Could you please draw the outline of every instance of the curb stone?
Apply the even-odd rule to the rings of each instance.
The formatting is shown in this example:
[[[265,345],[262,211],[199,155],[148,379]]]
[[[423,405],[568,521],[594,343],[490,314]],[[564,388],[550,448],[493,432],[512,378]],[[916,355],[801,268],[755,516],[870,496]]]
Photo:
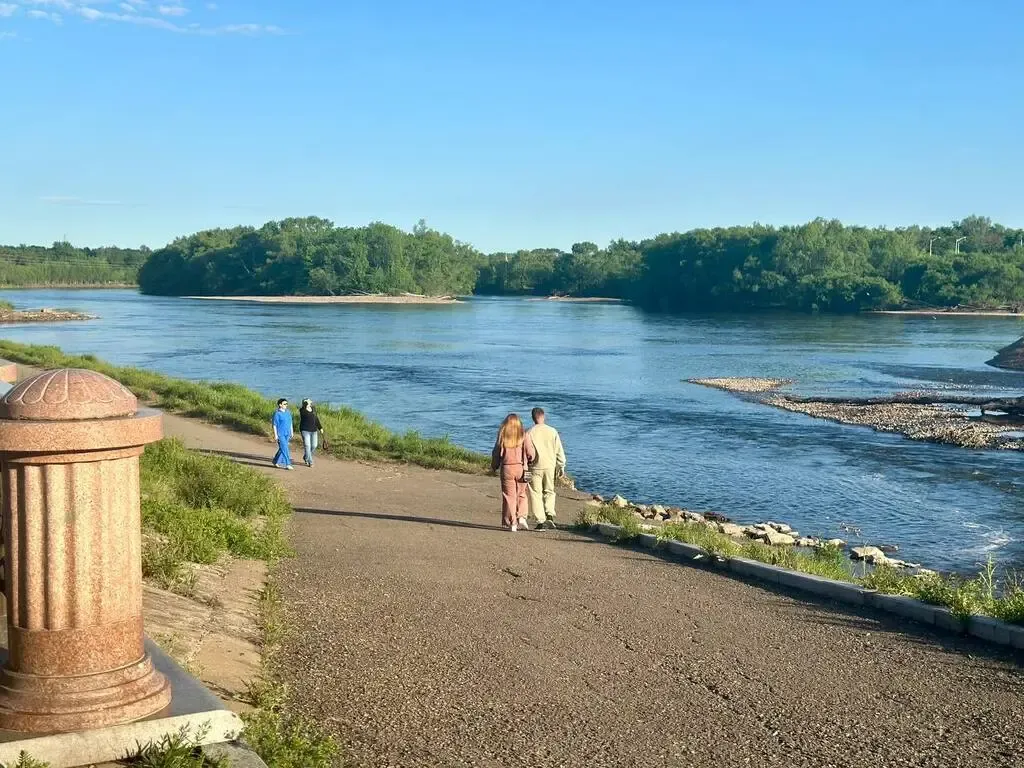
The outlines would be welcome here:
[[[870,607],[955,634],[968,634],[977,639],[993,644],[1024,650],[1024,626],[1013,625],[988,616],[972,616],[966,622],[952,614],[948,608],[929,604],[907,596],[885,594],[851,583],[833,580],[739,557],[726,558],[725,565],[733,573],[854,605]],[[691,562],[698,559],[708,561],[714,558],[702,548],[675,540],[663,543],[666,550]],[[591,530],[607,538],[618,538],[622,531],[621,526],[603,522],[591,526]],[[653,549],[662,545],[654,534],[644,533],[633,539],[643,547]]]
[[[654,549],[659,546],[659,538],[654,534],[648,533],[644,533],[637,536],[637,542],[645,548]]]
[[[709,555],[703,548],[683,542],[675,540],[668,540],[664,547],[671,553],[691,560],[702,559],[708,559]]]

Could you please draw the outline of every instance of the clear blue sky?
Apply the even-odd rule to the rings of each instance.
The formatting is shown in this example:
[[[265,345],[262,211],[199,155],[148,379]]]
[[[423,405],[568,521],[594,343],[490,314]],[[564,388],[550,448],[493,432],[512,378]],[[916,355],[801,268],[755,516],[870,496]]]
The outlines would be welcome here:
[[[1024,4],[1013,0],[679,0],[351,1],[305,0],[0,0],[0,242],[49,243],[64,236],[79,244],[161,245],[173,237],[206,228],[313,214],[354,226],[378,219],[410,229],[419,218],[485,250],[551,246],[755,221],[783,224],[824,216],[862,224],[940,224],[976,212],[1013,226],[1024,226],[1024,42]]]

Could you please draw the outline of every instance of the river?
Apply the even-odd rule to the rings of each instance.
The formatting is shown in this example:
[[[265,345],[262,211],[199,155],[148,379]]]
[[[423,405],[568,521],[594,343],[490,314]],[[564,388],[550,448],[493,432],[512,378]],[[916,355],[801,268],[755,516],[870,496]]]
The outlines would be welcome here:
[[[127,290],[0,291],[19,308],[68,307],[100,316],[93,322],[6,327],[3,336],[20,342],[46,344],[184,378],[237,381],[270,396],[348,404],[392,428],[444,436],[475,450],[488,451],[501,418],[512,409],[526,416],[530,406],[541,404],[563,436],[571,471],[581,488],[638,501],[721,511],[743,522],[769,519],[788,522],[805,533],[843,536],[842,523],[858,526],[869,543],[898,543],[902,557],[940,568],[971,569],[992,553],[1002,565],[1024,568],[1024,455],[1017,452],[977,451],[922,443],[752,404],[730,394],[684,383],[690,377],[761,376],[795,378],[797,393],[867,394],[940,385],[991,393],[1020,392],[1024,375],[988,368],[983,361],[1023,332],[1019,320],[975,317],[747,315],[657,316],[624,305],[480,298],[456,306],[283,306],[146,297]]]

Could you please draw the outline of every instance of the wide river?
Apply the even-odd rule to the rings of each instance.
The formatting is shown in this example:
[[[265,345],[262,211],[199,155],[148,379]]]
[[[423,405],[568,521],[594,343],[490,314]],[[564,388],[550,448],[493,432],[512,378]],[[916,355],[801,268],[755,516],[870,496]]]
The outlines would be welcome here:
[[[100,316],[95,322],[9,327],[1,332],[12,340],[60,347],[185,378],[236,381],[269,395],[350,405],[394,429],[444,436],[478,451],[490,450],[499,421],[512,409],[526,416],[531,405],[542,404],[563,436],[571,470],[581,488],[640,501],[721,511],[741,521],[772,519],[790,523],[806,533],[844,536],[843,523],[859,526],[868,542],[899,544],[904,556],[940,568],[971,569],[992,553],[1002,565],[1024,567],[1024,455],[1017,452],[979,451],[920,443],[858,427],[835,424],[750,403],[730,394],[684,383],[691,376],[762,376],[794,378],[800,393],[877,393],[940,386],[995,393],[1021,391],[1024,376],[984,366],[993,352],[1024,333],[1019,320],[996,318],[765,315],[655,316],[622,305],[478,298],[456,306],[282,306],[145,297],[131,291],[43,291],[0,292],[19,307],[70,307]]]

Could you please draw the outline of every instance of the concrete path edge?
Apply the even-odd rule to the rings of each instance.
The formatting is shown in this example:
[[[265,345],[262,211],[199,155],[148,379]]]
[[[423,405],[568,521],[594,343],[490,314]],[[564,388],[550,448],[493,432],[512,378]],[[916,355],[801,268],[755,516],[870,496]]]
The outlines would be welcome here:
[[[734,557],[725,559],[727,570],[740,576],[759,580],[857,606],[868,606],[955,634],[966,634],[989,643],[1024,651],[1024,626],[1013,625],[988,616],[972,616],[965,621],[953,615],[948,608],[931,605],[907,596],[883,594],[857,585],[802,573],[744,558]],[[663,549],[687,562],[714,562],[716,558],[701,547],[673,540],[662,541],[653,533],[643,533],[632,539],[646,549]],[[618,539],[623,535],[621,526],[603,522],[590,527],[604,538]]]

